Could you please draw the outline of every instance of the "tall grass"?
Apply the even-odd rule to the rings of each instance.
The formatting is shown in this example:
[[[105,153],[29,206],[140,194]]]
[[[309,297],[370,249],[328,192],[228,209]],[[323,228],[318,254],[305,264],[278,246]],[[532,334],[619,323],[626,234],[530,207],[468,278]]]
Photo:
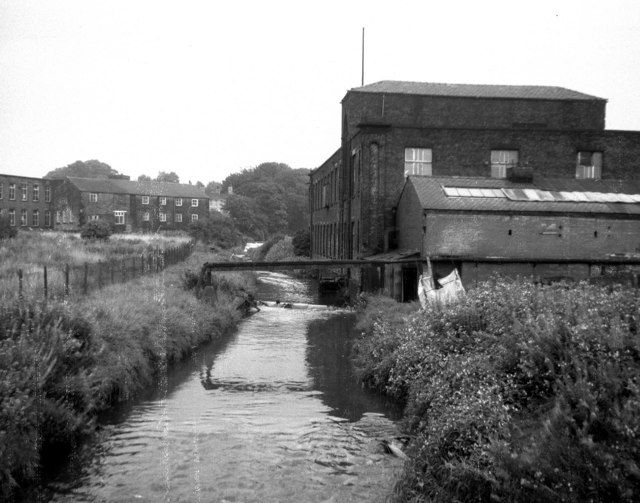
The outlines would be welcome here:
[[[473,290],[458,304],[439,310],[421,311],[409,316],[405,323],[387,322],[384,314],[368,326],[357,348],[356,364],[363,378],[406,402],[406,427],[413,439],[408,452],[411,458],[398,489],[399,501],[635,501],[640,491],[640,338],[640,296],[637,290],[591,286],[585,284],[539,287],[528,283],[493,281]]]
[[[28,484],[37,478],[42,461],[50,458],[50,454],[68,451],[83,435],[92,432],[95,414],[117,401],[128,400],[153,383],[171,363],[184,357],[198,344],[220,337],[240,320],[241,314],[235,309],[234,292],[252,288],[252,277],[244,274],[214,275],[212,287],[217,293],[206,301],[197,299],[185,279],[196,273],[208,257],[198,252],[183,264],[171,267],[157,275],[141,278],[125,285],[109,286],[76,302],[45,302],[5,297],[0,300],[0,499],[6,500],[15,495],[21,484]]]

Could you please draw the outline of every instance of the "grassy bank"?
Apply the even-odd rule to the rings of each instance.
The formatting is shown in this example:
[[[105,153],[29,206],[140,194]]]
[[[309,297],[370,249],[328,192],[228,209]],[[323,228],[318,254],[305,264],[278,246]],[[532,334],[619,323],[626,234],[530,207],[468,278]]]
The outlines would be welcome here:
[[[411,437],[403,479],[397,487],[399,501],[635,501],[640,491],[640,398],[640,298],[637,290],[580,285],[538,287],[524,282],[489,282],[469,293],[462,303],[445,309],[399,313],[397,304],[377,299],[369,303],[360,320],[365,333],[357,345],[356,365],[363,380],[406,403],[405,425]]]
[[[0,499],[7,499],[19,492],[19,488],[37,480],[43,462],[51,458],[51,454],[69,451],[80,438],[93,430],[95,415],[115,402],[129,399],[151,384],[174,362],[182,358],[199,344],[220,337],[240,320],[241,313],[235,309],[237,290],[251,289],[252,276],[238,274],[217,274],[206,300],[197,298],[189,280],[211,256],[195,252],[185,264],[172,267],[157,275],[106,288],[75,302],[44,302],[26,299],[21,302],[12,297],[0,298]]]

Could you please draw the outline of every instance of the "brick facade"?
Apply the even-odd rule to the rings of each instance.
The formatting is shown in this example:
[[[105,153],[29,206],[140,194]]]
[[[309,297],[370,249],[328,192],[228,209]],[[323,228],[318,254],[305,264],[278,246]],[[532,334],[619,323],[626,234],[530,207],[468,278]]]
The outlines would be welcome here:
[[[49,229],[53,227],[53,186],[56,182],[35,178],[0,174],[0,215],[10,218],[13,226],[28,229]]]

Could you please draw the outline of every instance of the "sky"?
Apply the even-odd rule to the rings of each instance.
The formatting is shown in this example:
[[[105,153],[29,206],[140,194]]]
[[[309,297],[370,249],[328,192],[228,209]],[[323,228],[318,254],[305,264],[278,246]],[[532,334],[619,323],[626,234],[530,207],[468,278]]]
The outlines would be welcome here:
[[[364,84],[392,80],[452,83],[560,86],[608,99],[606,129],[640,130],[640,2],[636,0],[438,1],[325,0],[321,2],[273,0],[251,1],[179,0],[0,0],[0,173],[39,177],[51,170],[81,160],[97,159],[135,180],[141,173],[154,177],[161,171],[177,173],[183,183],[221,181],[232,173],[268,162],[283,162],[294,168],[318,168],[340,145],[340,102],[348,90],[361,85],[362,31],[365,27]]]

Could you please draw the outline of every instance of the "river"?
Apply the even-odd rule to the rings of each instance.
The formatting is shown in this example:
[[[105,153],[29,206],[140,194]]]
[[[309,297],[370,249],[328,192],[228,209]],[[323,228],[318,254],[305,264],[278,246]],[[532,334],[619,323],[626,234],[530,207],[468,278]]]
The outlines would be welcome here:
[[[355,332],[353,313],[335,309],[292,309],[265,307],[244,321],[229,339],[199,348],[191,358],[170,370],[153,394],[115,409],[102,419],[101,432],[93,442],[83,448],[46,488],[46,500],[89,502],[169,501],[200,502],[385,502],[402,467],[402,460],[384,452],[380,442],[397,436],[398,410],[380,396],[362,389],[352,375],[348,357]],[[317,303],[315,284],[276,273],[260,273],[258,299]]]

